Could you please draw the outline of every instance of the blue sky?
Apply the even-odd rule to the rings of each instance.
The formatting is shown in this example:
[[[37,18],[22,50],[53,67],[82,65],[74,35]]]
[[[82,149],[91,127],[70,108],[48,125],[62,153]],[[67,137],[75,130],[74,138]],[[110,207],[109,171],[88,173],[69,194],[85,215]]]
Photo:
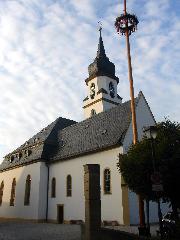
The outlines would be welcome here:
[[[116,66],[116,74],[120,80],[118,91],[124,102],[129,99],[129,85],[127,73],[127,64],[125,44],[125,39],[117,34],[114,27],[115,18],[123,11],[122,0],[99,0],[0,0],[0,114],[0,158],[26,141],[30,137],[60,116],[79,121],[83,119],[82,101],[86,95],[86,86],[84,81],[88,75],[87,67],[93,60],[97,51],[98,35],[98,21],[102,21],[103,29],[103,39],[107,55]],[[131,49],[134,81],[135,95],[142,90],[148,102],[157,121],[161,121],[165,116],[176,121],[180,121],[180,106],[179,102],[180,90],[179,77],[180,73],[179,66],[180,40],[180,18],[179,14],[180,0],[127,0],[127,7],[130,12],[136,13],[139,19],[138,31],[131,36]]]

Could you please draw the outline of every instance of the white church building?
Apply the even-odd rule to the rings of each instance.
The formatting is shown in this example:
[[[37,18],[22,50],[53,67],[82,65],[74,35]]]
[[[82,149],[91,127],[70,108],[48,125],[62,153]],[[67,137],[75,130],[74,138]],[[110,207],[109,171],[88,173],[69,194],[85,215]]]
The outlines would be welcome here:
[[[119,80],[115,73],[115,65],[110,61],[106,55],[101,35],[100,33],[97,55],[93,62],[88,68],[89,76],[85,81],[87,88],[88,95],[83,101],[83,107],[85,116],[85,120],[78,122],[60,117],[39,132],[14,151],[5,156],[0,168],[0,219],[22,219],[34,221],[44,221],[66,223],[79,221],[84,221],[85,217],[84,184],[84,170],[83,166],[86,164],[100,164],[101,202],[102,222],[111,222],[128,225],[138,223],[138,208],[137,197],[134,193],[130,192],[122,180],[119,172],[117,168],[118,155],[126,152],[132,143],[132,130],[130,101],[122,102],[122,98],[117,94],[117,87]],[[139,93],[135,100],[136,108],[138,135],[139,141],[143,136],[143,127],[155,124],[155,120],[148,104],[142,92]],[[157,220],[155,215],[150,216],[152,221]]]

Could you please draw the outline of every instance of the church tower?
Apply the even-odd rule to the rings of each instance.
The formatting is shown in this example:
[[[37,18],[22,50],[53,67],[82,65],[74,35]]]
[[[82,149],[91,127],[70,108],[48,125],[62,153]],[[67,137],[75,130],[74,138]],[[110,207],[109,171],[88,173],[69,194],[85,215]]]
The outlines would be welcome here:
[[[118,104],[122,103],[122,99],[117,93],[117,84],[119,83],[119,79],[115,75],[115,65],[111,62],[110,62],[108,57],[106,55],[103,43],[101,32],[102,28],[100,28],[100,34],[98,48],[97,55],[93,62],[88,66],[89,77],[85,80],[87,87],[88,96],[83,100],[84,104],[83,105],[85,115],[85,119],[93,116],[93,115],[107,110],[118,105]]]

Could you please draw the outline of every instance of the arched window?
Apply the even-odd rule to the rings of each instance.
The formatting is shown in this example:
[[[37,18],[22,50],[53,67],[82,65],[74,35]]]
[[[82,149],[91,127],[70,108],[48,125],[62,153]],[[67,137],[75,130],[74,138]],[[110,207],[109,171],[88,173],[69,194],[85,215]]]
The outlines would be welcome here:
[[[10,201],[10,206],[14,206],[15,198],[15,193],[16,183],[16,179],[14,178],[12,182],[11,194]]]
[[[111,174],[110,169],[106,168],[104,171],[104,193],[107,194],[111,194]]]
[[[0,207],[2,204],[3,193],[4,187],[4,181],[2,181],[0,187]]]
[[[110,82],[109,85],[110,96],[113,98],[115,97],[115,90],[114,86],[112,82]]]
[[[91,112],[91,116],[97,115],[96,114],[96,113],[95,109],[92,109]]]
[[[51,197],[54,198],[56,197],[56,179],[54,178],[52,178],[51,187]]]
[[[71,175],[68,175],[67,178],[67,184],[66,188],[67,196],[68,197],[72,196],[72,179]]]
[[[26,179],[25,188],[24,203],[24,205],[29,205],[30,203],[30,198],[31,184],[31,177],[29,174]]]

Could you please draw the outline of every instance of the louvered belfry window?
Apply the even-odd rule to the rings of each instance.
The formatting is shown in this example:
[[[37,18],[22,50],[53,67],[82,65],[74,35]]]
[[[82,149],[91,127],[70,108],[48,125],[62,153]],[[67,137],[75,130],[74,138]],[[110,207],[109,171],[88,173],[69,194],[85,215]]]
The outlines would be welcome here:
[[[30,199],[31,185],[31,177],[29,174],[26,179],[25,188],[24,204],[25,206],[26,204],[26,206],[30,204]]]
[[[16,179],[14,178],[12,182],[11,194],[10,201],[10,206],[14,206],[15,198],[16,182]]]
[[[107,194],[111,194],[111,174],[110,169],[106,168],[104,171],[104,193]]]
[[[66,187],[67,189],[66,188],[67,196],[68,197],[72,196],[72,179],[71,175],[68,175],[67,178],[67,185]]]

